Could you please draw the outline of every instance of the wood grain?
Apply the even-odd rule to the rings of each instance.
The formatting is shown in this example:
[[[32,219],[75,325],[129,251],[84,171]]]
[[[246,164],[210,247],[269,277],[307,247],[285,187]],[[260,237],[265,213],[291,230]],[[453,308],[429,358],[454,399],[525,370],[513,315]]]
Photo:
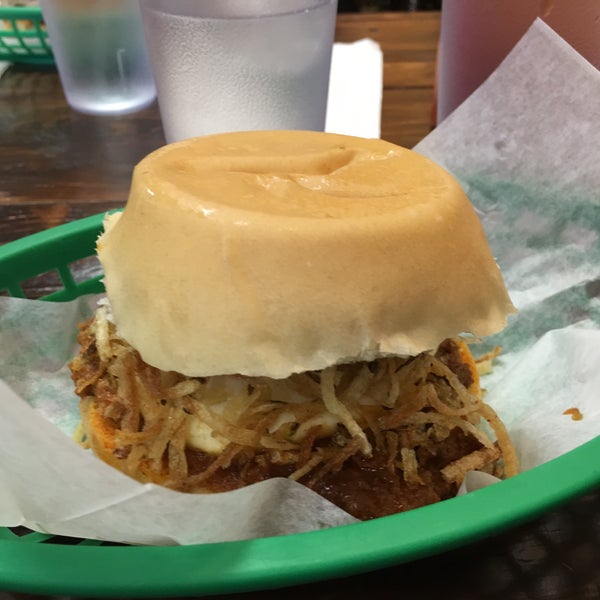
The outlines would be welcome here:
[[[99,117],[79,114],[66,105],[58,76],[53,69],[36,71],[25,68],[12,67],[0,81],[0,244],[31,233],[124,204],[127,197],[132,168],[144,155],[165,143],[156,105],[135,114],[121,117]]]
[[[349,42],[368,37],[378,42],[382,49],[384,60],[384,88],[382,106],[382,138],[407,147],[412,147],[432,129],[435,68],[440,21],[438,12],[415,12],[411,13],[373,13],[345,15],[345,19],[337,19],[336,40],[343,42]]]

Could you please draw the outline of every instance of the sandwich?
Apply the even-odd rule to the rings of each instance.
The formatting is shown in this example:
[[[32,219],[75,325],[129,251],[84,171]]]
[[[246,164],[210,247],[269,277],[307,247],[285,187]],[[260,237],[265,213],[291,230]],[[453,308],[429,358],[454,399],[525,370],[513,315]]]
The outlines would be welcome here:
[[[224,492],[277,476],[302,483],[359,519],[373,519],[453,497],[467,472],[476,468],[505,478],[518,472],[517,459],[504,425],[485,400],[471,343],[501,330],[514,309],[476,213],[460,185],[450,173],[418,153],[384,141],[305,131],[266,131],[218,134],[177,142],[156,150],[136,165],[125,211],[108,215],[96,246],[107,294],[92,318],[79,326],[80,352],[69,365],[80,402],[84,442],[99,458],[137,480],[192,493]]]

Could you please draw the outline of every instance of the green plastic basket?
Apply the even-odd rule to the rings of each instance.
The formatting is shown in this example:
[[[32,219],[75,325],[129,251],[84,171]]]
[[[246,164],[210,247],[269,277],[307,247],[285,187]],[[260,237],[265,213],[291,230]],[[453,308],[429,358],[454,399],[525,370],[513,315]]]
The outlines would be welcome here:
[[[439,553],[500,532],[535,516],[600,484],[600,441],[599,437],[560,457],[508,480],[463,496],[400,514],[347,526],[300,534],[236,542],[185,546],[130,546],[59,537],[18,528],[0,528],[0,590],[44,594],[104,597],[195,596],[238,592],[292,585],[364,572]],[[81,294],[102,291],[99,273],[84,281],[76,281],[71,265],[94,254],[95,241],[101,229],[103,215],[97,215],[36,234],[0,247],[0,290],[16,296],[24,296],[22,282],[50,271],[58,272],[64,288],[45,299],[50,300],[69,300]]]
[[[38,65],[54,65],[54,60],[40,8],[36,7],[0,7],[0,61]]]

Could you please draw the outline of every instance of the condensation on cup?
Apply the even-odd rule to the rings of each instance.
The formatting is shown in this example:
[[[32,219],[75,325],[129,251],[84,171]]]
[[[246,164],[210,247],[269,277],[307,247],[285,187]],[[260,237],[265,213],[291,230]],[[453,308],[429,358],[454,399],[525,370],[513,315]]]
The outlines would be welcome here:
[[[157,87],[160,112],[167,143],[195,136],[239,130],[285,129],[324,130],[325,123],[330,65],[338,0],[172,0],[140,0],[144,28]]]
[[[41,6],[57,67],[66,99],[70,106],[80,112],[91,114],[122,114],[132,112],[148,106],[157,96],[142,29],[138,0],[41,0]]]
[[[600,69],[600,0],[444,0],[442,6],[441,29],[437,73],[437,123],[441,122],[456,108],[495,70],[537,17],[541,18],[590,62]]]

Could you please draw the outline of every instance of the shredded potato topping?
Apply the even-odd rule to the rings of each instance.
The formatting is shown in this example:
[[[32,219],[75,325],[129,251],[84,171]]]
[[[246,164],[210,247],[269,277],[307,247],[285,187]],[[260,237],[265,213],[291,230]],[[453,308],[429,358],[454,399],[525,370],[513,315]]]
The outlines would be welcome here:
[[[71,371],[81,402],[84,442],[104,460],[140,481],[152,481],[183,492],[209,492],[230,490],[271,477],[285,476],[305,484],[359,518],[373,518],[451,497],[469,469],[483,470],[502,477],[514,475],[518,469],[517,458],[506,431],[493,409],[483,402],[476,366],[467,346],[462,340],[445,340],[435,352],[406,358],[394,357],[330,367],[324,370],[295,374],[284,380],[236,375],[195,378],[158,370],[144,363],[137,352],[117,335],[104,307],[99,308],[94,318],[80,326],[81,353],[71,362]]]

